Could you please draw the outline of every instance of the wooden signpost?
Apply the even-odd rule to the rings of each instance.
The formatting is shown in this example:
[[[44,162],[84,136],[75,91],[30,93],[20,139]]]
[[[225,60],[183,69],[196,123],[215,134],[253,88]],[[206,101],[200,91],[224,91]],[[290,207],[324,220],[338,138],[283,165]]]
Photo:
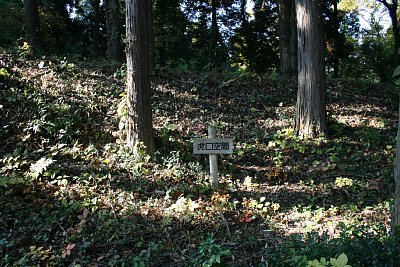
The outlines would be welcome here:
[[[211,184],[213,188],[217,188],[218,184],[218,173],[217,154],[233,154],[233,138],[216,138],[216,128],[213,126],[208,126],[208,138],[197,138],[193,140],[193,154],[209,154],[210,172],[210,176]]]

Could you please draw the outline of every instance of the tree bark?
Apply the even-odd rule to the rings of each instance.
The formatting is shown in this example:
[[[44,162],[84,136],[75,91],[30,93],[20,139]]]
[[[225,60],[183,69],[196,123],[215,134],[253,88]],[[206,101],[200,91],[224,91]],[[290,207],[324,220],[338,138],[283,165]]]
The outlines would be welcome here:
[[[39,34],[40,24],[38,8],[38,0],[24,0],[24,6],[25,24],[28,43],[32,48],[34,51],[39,45]]]
[[[291,30],[290,19],[291,9],[290,4],[291,0],[279,0],[279,34],[280,56],[280,63],[281,73],[286,75],[290,73],[290,36]]]
[[[151,64],[150,60],[151,56],[150,47],[151,43],[150,15],[151,17],[151,1],[133,0],[126,0],[126,37],[127,41],[126,46],[127,72],[127,104],[128,116],[127,139],[128,146],[132,149],[135,154],[137,154],[141,148],[150,153],[154,150],[154,142],[152,130],[151,90],[150,81]]]
[[[397,232],[400,225],[400,104],[399,106],[399,115],[398,124],[397,139],[396,156],[394,172],[395,184],[395,194],[391,220],[391,229],[393,234]]]
[[[395,63],[398,64],[400,63],[399,59],[400,49],[400,35],[398,22],[397,17],[398,4],[398,0],[394,0],[390,3],[385,0],[376,0],[381,3],[388,9],[389,15],[391,19],[392,27],[394,38],[394,53]]]
[[[153,12],[153,7],[152,0],[148,0],[150,1],[146,1],[148,5],[147,8],[148,12],[147,17],[148,23],[147,27],[149,42],[149,68],[150,78],[153,73],[155,65],[155,35],[154,31]]]
[[[322,23],[321,18],[321,0],[296,0],[298,51],[298,88],[295,127],[296,132],[301,138],[308,139],[326,135],[327,128],[326,125],[326,115],[325,98],[326,90],[325,73],[324,54],[323,35],[321,27]]]
[[[121,31],[120,4],[119,0],[106,0],[105,3],[106,22],[107,32],[107,45],[108,57],[112,64],[118,63],[122,61],[122,54]]]
[[[294,7],[294,0],[280,0],[279,5],[279,31],[280,53],[280,63],[281,73],[285,75],[289,75],[295,73],[297,70],[297,61],[296,28],[295,16]]]
[[[217,14],[217,5],[216,0],[212,0],[211,3],[212,14],[211,15],[212,19],[211,24],[211,62],[214,67],[218,67],[218,51],[217,53],[218,45],[218,38],[219,32],[218,34]]]
[[[156,4],[156,9],[158,13],[158,30],[157,34],[158,40],[158,51],[159,63],[163,68],[166,64],[166,39],[167,35],[165,29],[166,18],[167,6],[167,2],[164,0],[157,0],[155,6]]]
[[[334,0],[334,3],[333,20],[335,32],[334,48],[333,59],[333,72],[334,70],[333,76],[334,78],[338,78],[339,76],[339,57],[338,53],[339,49],[339,27],[338,8],[338,0]]]
[[[290,63],[291,72],[293,73],[297,73],[297,67],[298,69],[297,62],[297,49],[298,51],[297,44],[297,34],[296,9],[295,0],[291,0],[291,14],[290,18],[291,30],[290,55],[291,53],[290,59],[291,65]]]
[[[246,10],[247,0],[241,0],[240,5],[240,17],[242,26],[243,28],[243,25],[247,24],[247,17]]]
[[[397,17],[398,2],[397,0],[393,0],[393,4],[391,8],[389,10],[389,14],[391,18],[392,24],[393,33],[394,37],[394,57],[397,65],[398,64],[400,63],[399,59],[400,39],[399,27]]]
[[[100,0],[93,0],[92,3],[94,10],[94,19],[93,38],[93,52],[95,56],[99,55],[100,45]]]

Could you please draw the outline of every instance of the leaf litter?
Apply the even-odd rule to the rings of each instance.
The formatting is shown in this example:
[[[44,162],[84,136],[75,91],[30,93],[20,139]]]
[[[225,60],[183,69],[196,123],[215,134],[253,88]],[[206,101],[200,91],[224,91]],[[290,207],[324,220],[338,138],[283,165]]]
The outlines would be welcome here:
[[[273,78],[269,75],[161,72],[155,75],[152,83],[155,136],[158,152],[150,157],[145,155],[135,158],[124,145],[116,114],[124,89],[124,77],[111,76],[96,66],[54,58],[28,61],[2,51],[0,62],[8,75],[1,78],[2,119],[1,123],[0,172],[1,209],[0,230],[2,264],[9,264],[90,265],[144,264],[151,266],[197,266],[214,259],[227,265],[250,266],[267,262],[271,248],[279,248],[292,234],[327,233],[333,238],[341,235],[341,225],[366,225],[388,229],[397,114],[397,103],[386,99],[394,95],[395,89],[377,84],[369,87],[368,97],[362,87],[350,88],[347,80],[333,82],[328,95],[329,139],[310,141],[299,140],[292,131],[296,94],[296,81]],[[210,187],[207,170],[207,157],[191,154],[191,140],[195,137],[205,137],[208,124],[216,125],[218,137],[233,137],[236,145],[234,155],[219,156],[220,188],[214,192]],[[342,187],[337,181],[347,181]]]

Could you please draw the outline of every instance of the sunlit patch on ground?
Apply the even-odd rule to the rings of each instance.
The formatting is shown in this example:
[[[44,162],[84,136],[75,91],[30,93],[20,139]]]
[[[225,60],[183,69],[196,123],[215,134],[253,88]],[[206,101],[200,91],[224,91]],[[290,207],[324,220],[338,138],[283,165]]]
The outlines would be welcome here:
[[[311,141],[300,140],[292,130],[295,109],[296,85],[265,76],[243,75],[236,77],[212,74],[165,73],[155,77],[153,102],[155,138],[158,152],[151,156],[142,154],[135,158],[124,145],[123,135],[124,125],[120,123],[123,115],[123,76],[106,76],[97,66],[54,59],[36,60],[14,59],[6,68],[11,74],[4,82],[5,87],[1,89],[0,202],[0,256],[2,265],[58,265],[199,266],[211,259],[218,259],[228,266],[274,265],[284,260],[289,265],[306,255],[315,259],[322,256],[337,257],[344,252],[352,261],[371,251],[385,250],[381,255],[393,255],[393,244],[398,241],[390,239],[388,235],[397,111],[396,103],[388,101],[395,91],[392,87],[374,94],[362,88],[339,86],[328,95],[329,137]],[[205,137],[209,123],[216,125],[218,137],[234,137],[235,146],[234,155],[219,156],[220,188],[215,191],[210,188],[207,156],[193,155],[191,139],[195,137]],[[13,55],[2,55],[0,62],[8,62]]]

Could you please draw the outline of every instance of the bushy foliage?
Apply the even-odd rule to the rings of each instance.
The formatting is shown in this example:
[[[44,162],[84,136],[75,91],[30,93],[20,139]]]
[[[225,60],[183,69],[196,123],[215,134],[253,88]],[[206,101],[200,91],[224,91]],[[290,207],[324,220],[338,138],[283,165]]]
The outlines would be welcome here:
[[[0,47],[13,47],[17,45],[17,41],[24,36],[23,28],[21,24],[24,20],[23,8],[22,1],[14,0],[1,0],[0,3]]]
[[[332,72],[336,59],[338,63],[343,63],[338,66],[340,72],[342,64],[348,60],[349,58],[354,56],[355,49],[360,36],[360,20],[357,13],[348,13],[341,10],[334,10],[333,5],[333,1],[324,1],[323,9],[325,38],[326,46],[326,64],[328,68],[328,73]],[[348,69],[341,72],[348,74]]]
[[[391,264],[398,264],[400,261],[400,256],[398,253],[398,247],[400,244],[400,235],[393,236],[389,235],[386,228],[381,226],[377,226],[373,228],[360,226],[346,226],[342,224],[340,235],[333,238],[326,233],[322,234],[320,233],[312,232],[305,236],[298,235],[293,236],[282,246],[268,251],[270,266],[308,266],[309,261],[320,260],[322,257],[327,258],[335,258],[343,253],[347,256],[349,265],[354,266],[387,266]]]
[[[188,38],[185,34],[188,22],[180,8],[180,1],[176,0],[172,1],[166,1],[158,0],[154,2],[154,23],[155,45],[155,49],[156,63],[163,67],[167,67],[173,69],[177,68],[188,63],[185,63],[190,59],[189,49]]]
[[[395,67],[395,63],[393,60],[393,43],[391,38],[385,37],[379,34],[377,35],[369,33],[364,38],[363,44],[361,46],[361,52],[365,59],[365,64],[379,77],[380,81],[387,81],[390,77],[388,69],[392,69]]]
[[[263,73],[269,70],[276,68],[278,64],[278,55],[279,51],[277,25],[278,16],[277,11],[277,7],[275,3],[270,1],[255,1],[254,14],[254,19],[249,20],[247,16],[242,19],[241,26],[236,29],[235,34],[230,40],[232,53],[231,64],[241,69],[245,69],[259,73]]]

